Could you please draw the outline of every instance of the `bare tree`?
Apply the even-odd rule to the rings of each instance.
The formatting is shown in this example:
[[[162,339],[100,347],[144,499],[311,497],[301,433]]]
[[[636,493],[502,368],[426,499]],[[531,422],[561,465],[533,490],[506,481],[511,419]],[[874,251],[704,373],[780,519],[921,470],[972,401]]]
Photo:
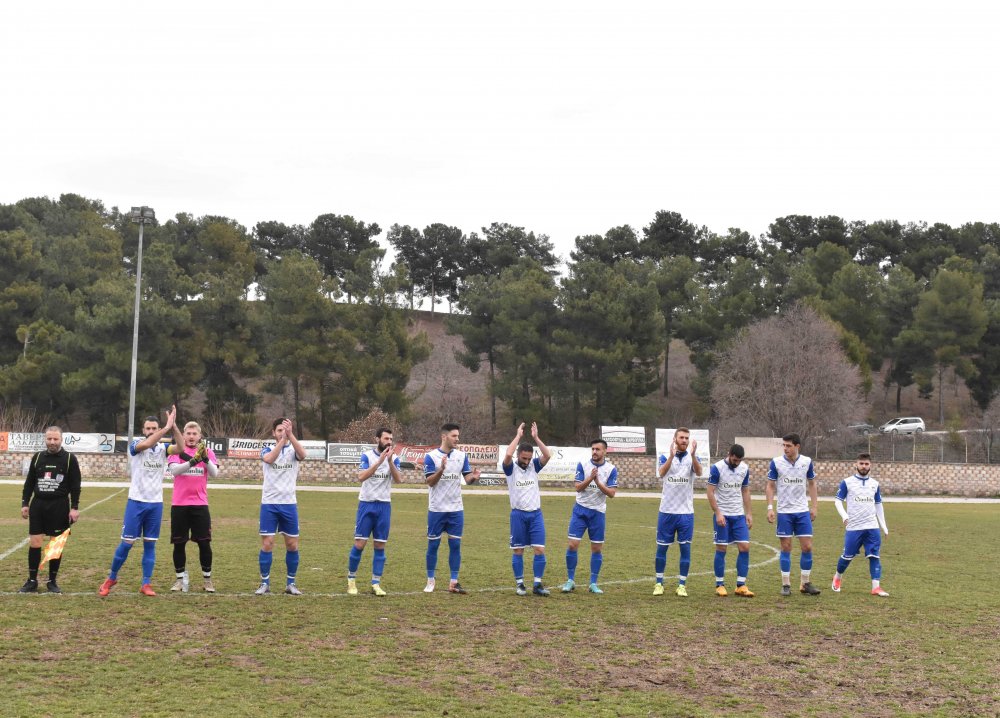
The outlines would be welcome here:
[[[749,434],[779,436],[789,432],[798,432],[804,438],[823,435],[829,430],[843,427],[862,409],[861,380],[859,369],[849,361],[841,347],[836,326],[809,307],[797,305],[787,313],[759,321],[741,331],[721,353],[713,378],[712,402],[721,422]]]

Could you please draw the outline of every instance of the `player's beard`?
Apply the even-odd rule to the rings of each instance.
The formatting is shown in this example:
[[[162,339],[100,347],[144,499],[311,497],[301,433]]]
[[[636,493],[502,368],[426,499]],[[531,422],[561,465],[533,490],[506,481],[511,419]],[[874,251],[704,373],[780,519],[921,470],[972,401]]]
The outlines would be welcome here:
[[[868,469],[863,471],[859,469],[857,472],[858,476],[865,477],[869,475],[871,470],[872,469]]]
[[[379,454],[383,453],[390,444],[384,444],[381,442],[379,442],[378,447],[378,452]]]

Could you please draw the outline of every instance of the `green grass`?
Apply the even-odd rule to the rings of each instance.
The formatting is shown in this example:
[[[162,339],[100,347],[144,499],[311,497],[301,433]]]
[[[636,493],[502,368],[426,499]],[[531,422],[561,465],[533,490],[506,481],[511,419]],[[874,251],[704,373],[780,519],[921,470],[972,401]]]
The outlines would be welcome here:
[[[426,497],[396,495],[385,580],[388,599],[342,594],[357,495],[303,492],[300,585],[306,596],[249,596],[257,584],[257,491],[217,490],[211,494],[217,594],[170,595],[170,545],[161,541],[154,584],[162,594],[153,600],[137,596],[141,548],[133,551],[110,598],[96,597],[118,539],[126,493],[118,489],[87,488],[81,506],[115,496],[85,513],[67,547],[60,582],[67,596],[0,595],[0,715],[175,715],[189,710],[208,715],[522,715],[529,712],[564,715],[778,715],[994,715],[1000,712],[1000,607],[992,582],[1000,569],[1000,513],[991,505],[887,504],[891,535],[883,546],[884,584],[893,596],[885,601],[870,596],[866,562],[856,559],[838,596],[829,591],[829,580],[842,546],[842,532],[831,502],[823,504],[815,541],[817,597],[778,597],[777,542],[759,503],[751,559],[750,582],[758,597],[750,601],[712,595],[709,512],[699,499],[689,598],[651,595],[657,501],[621,498],[611,502],[602,584],[607,594],[518,598],[512,592],[505,496],[467,498],[462,578],[471,595],[423,594]],[[544,498],[550,552],[546,580],[553,587],[565,578],[565,534],[572,498]],[[0,485],[0,499],[9,509],[0,521],[0,555],[26,537],[26,523],[17,516],[18,487]],[[24,581],[27,549],[22,548],[0,562],[0,588],[11,593]],[[371,547],[363,558],[358,585],[368,584]],[[283,576],[283,548],[275,552],[274,577]],[[438,575],[447,578],[447,546],[441,548]],[[582,552],[578,577],[587,578],[588,558]],[[667,571],[676,570],[677,549],[670,550]],[[189,568],[196,567],[196,549],[189,545]]]

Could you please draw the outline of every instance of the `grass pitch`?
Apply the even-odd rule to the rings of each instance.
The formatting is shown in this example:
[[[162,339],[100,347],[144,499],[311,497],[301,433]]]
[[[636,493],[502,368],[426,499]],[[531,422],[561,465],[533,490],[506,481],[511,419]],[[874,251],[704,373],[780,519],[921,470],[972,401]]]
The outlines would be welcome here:
[[[472,592],[466,596],[447,595],[447,545],[440,548],[437,593],[423,594],[426,496],[400,493],[393,498],[393,526],[383,584],[391,595],[382,599],[363,594],[370,575],[371,545],[366,549],[358,579],[362,596],[346,596],[346,559],[353,533],[356,494],[301,492],[301,597],[249,595],[258,583],[257,490],[211,491],[217,595],[201,594],[195,547],[187,547],[193,593],[169,594],[173,575],[169,543],[161,540],[154,583],[160,597],[138,596],[141,547],[133,550],[109,599],[96,597],[118,541],[126,490],[86,487],[80,506],[88,508],[69,541],[60,576],[64,596],[12,595],[25,579],[27,547],[16,549],[0,561],[0,715],[168,716],[190,711],[206,715],[526,715],[650,716],[739,714],[780,716],[913,715],[1000,715],[1000,604],[992,581],[1000,571],[1000,513],[995,505],[886,504],[891,534],[883,545],[884,584],[892,598],[871,598],[867,564],[857,558],[847,573],[842,594],[828,589],[844,535],[831,501],[823,501],[816,526],[814,578],[823,595],[778,597],[777,541],[761,502],[756,502],[749,584],[758,594],[753,600],[714,597],[709,507],[698,499],[689,599],[677,598],[669,578],[666,596],[651,596],[657,501],[621,498],[610,501],[601,597],[586,593],[589,556],[581,550],[576,593],[546,598],[514,596],[508,544],[508,502],[504,496],[467,496],[461,582]],[[572,497],[544,497],[549,556],[545,582],[554,588],[565,579],[565,537]],[[18,516],[19,488],[0,485],[5,517],[0,520],[0,556],[25,539],[27,524]],[[276,547],[272,590],[281,591],[284,547]],[[670,549],[667,572],[676,572],[677,549]],[[734,585],[734,554],[727,563],[729,586]],[[793,553],[793,585],[797,582],[798,548]]]

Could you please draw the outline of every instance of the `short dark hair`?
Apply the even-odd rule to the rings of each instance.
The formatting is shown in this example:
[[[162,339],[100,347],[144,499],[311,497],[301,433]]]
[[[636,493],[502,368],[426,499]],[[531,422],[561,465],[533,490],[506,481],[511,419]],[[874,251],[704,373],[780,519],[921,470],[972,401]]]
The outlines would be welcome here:
[[[460,425],[453,423],[446,423],[442,425],[441,430],[442,433],[448,433],[452,431],[459,430],[460,432]]]
[[[148,415],[150,416],[146,416],[143,420],[143,423],[150,422],[154,422],[158,424],[159,426],[159,419],[158,417],[153,415]]]
[[[517,453],[519,454],[522,452],[529,452],[534,453],[534,448],[532,444],[526,443],[521,443],[517,448]]]
[[[286,417],[279,417],[272,422],[272,433],[274,429],[275,429],[285,421],[286,421]]]
[[[871,454],[867,453],[861,453],[857,456],[858,460],[866,460],[871,461]]]
[[[790,433],[783,436],[782,439],[784,441],[788,441],[798,446],[801,445],[801,441],[800,436],[796,433]]]
[[[680,427],[675,430],[675,435],[682,432],[687,433],[690,437],[690,430],[686,427]]]
[[[742,460],[745,455],[745,450],[743,446],[739,444],[733,444],[729,450],[729,455],[733,455]]]
[[[604,439],[595,439],[590,442],[590,446],[592,447],[596,444],[598,444],[598,443],[603,445],[606,450],[608,446],[607,443]]]
[[[383,426],[378,428],[375,433],[375,438],[377,439],[381,438],[382,434],[385,433],[393,434],[392,429]]]

